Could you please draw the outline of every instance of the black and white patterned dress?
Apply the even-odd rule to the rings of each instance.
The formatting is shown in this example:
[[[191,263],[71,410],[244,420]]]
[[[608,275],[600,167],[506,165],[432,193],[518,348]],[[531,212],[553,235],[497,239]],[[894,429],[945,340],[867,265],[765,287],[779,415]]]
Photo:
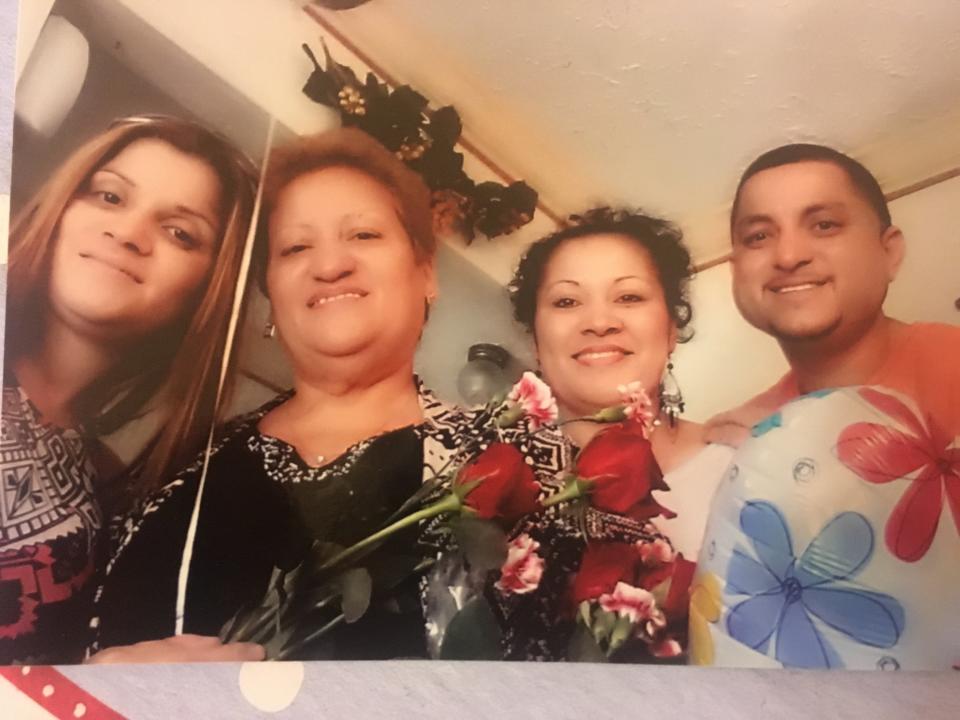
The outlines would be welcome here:
[[[100,552],[102,517],[94,492],[95,473],[81,432],[44,423],[24,391],[13,383],[3,386],[0,443],[0,665],[16,663],[66,663],[79,661],[89,640],[88,621],[102,560]]]
[[[185,600],[183,632],[214,635],[237,610],[262,598],[274,568],[291,568],[298,564],[314,539],[348,545],[370,534],[428,479],[478,453],[490,440],[489,422],[479,414],[445,404],[418,385],[424,422],[359,442],[329,464],[318,468],[306,465],[292,446],[257,430],[260,419],[291,396],[288,392],[227,426],[213,448],[205,481]],[[203,464],[202,456],[129,515],[119,527],[92,623],[99,636],[93,650],[174,635],[178,576]],[[315,657],[371,659],[428,655],[419,581],[415,576],[384,603],[383,613],[373,606],[358,623],[338,628]],[[436,556],[447,542],[437,523],[394,540],[394,551]]]

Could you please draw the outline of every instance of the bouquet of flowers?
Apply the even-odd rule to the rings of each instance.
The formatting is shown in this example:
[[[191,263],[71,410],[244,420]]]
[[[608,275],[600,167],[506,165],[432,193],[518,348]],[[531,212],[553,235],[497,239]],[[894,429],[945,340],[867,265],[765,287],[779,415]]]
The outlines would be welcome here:
[[[570,645],[570,659],[606,659],[637,645],[653,656],[678,655],[681,647],[670,635],[671,622],[685,609],[688,578],[680,579],[684,562],[658,534],[645,532],[634,542],[595,540],[588,526],[600,515],[635,529],[666,510],[652,498],[651,490],[667,489],[650,447],[650,404],[636,388],[624,388],[624,403],[578,421],[608,423],[579,454],[562,490],[550,495],[539,482],[527,457],[503,436],[507,427],[529,435],[554,426],[558,409],[549,388],[532,373],[526,373],[506,396],[494,399],[478,414],[495,440],[467,450],[468,460],[456,467],[444,467],[394,513],[380,530],[346,548],[316,541],[307,557],[292,571],[275,570],[269,587],[258,607],[241,609],[221,630],[221,640],[263,643],[270,659],[294,657],[341,624],[355,622],[365,615],[374,597],[385,595],[402,583],[428,573],[427,582],[456,592],[454,607],[430,619],[437,657],[456,659],[499,658],[503,624],[510,621],[502,611],[503,600],[539,595],[560,624],[576,617],[577,628]],[[581,529],[574,574],[552,564],[551,547],[544,547],[523,528],[549,524],[549,517],[575,518]],[[426,523],[440,523],[453,542],[440,554],[390,554],[386,547],[395,535]],[[541,578],[562,572],[567,588],[553,599],[541,584]]]
[[[422,575],[437,559],[414,554],[399,555],[383,549],[390,539],[404,531],[435,520],[443,522],[467,565],[475,571],[483,572],[498,569],[507,557],[507,531],[523,516],[538,511],[541,488],[525,458],[513,445],[496,441],[481,447],[468,447],[463,455],[477,454],[458,467],[444,467],[395,511],[380,530],[347,547],[315,541],[304,561],[288,572],[275,567],[267,592],[256,607],[242,609],[221,628],[220,640],[258,642],[265,646],[269,659],[284,659],[296,655],[341,624],[355,622],[365,615],[374,596],[385,594],[412,577]],[[551,397],[547,405],[535,407],[527,392],[529,377],[522,379],[508,395],[496,398],[478,413],[479,422],[488,424],[493,435],[527,417],[535,424],[556,420],[556,406]],[[325,613],[323,622],[314,622],[320,612]],[[340,610],[330,617],[330,608]]]
[[[652,490],[668,490],[648,439],[654,427],[652,404],[638,382],[619,388],[622,402],[590,416],[566,421],[606,424],[578,454],[560,492],[542,495],[542,509],[521,519],[511,534],[506,556],[495,581],[487,582],[485,594],[472,597],[449,622],[442,645],[458,649],[444,656],[468,659],[499,657],[500,627],[530,624],[530,628],[513,628],[509,632],[529,635],[539,647],[552,642],[536,635],[567,635],[554,630],[574,625],[562,657],[572,660],[640,659],[679,657],[685,638],[689,588],[695,565],[674,552],[670,544],[648,523],[653,517],[675,515],[652,498]],[[554,404],[548,387],[531,374],[515,387],[511,397],[520,400],[512,412],[527,414],[529,429],[536,433],[546,427],[539,409]]]

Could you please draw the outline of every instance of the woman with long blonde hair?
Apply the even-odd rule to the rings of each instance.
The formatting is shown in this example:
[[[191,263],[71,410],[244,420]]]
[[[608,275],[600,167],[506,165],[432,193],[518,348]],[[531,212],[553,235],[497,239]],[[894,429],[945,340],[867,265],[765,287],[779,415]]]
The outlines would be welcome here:
[[[20,212],[10,231],[2,442],[0,448],[4,501],[0,506],[0,562],[18,605],[0,621],[0,663],[79,660],[85,645],[90,597],[103,563],[102,533],[105,517],[125,509],[154,482],[195,454],[209,433],[233,299],[254,204],[255,178],[252,165],[229,143],[198,124],[173,118],[145,117],[123,119],[81,146],[61,165]],[[136,473],[124,473],[122,482],[107,487],[98,437],[114,432],[149,410],[156,410],[160,427],[138,459]]]

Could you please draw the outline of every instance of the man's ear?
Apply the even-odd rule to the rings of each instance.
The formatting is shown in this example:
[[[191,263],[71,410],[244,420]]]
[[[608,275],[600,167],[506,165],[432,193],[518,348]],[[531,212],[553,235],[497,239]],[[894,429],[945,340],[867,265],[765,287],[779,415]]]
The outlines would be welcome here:
[[[904,259],[906,250],[904,237],[901,231],[898,227],[892,225],[885,230],[881,237],[881,241],[886,257],[888,279],[891,283],[895,278]]]

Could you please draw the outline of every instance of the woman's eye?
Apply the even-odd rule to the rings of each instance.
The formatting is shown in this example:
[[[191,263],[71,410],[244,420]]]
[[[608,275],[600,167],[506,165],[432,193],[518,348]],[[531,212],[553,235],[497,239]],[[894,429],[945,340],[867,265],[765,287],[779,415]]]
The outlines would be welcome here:
[[[634,293],[626,293],[621,295],[617,299],[617,301],[623,303],[636,303],[644,301],[644,297],[638,294]]]
[[[306,249],[307,249],[307,245],[303,243],[294,243],[283,248],[280,253],[280,257],[287,257],[301,252]]]
[[[177,226],[170,226],[166,228],[168,233],[184,246],[190,249],[198,247],[200,243],[191,233]]]
[[[92,194],[104,203],[111,205],[118,205],[122,202],[122,198],[116,193],[109,191],[94,191]]]
[[[381,234],[375,231],[367,230],[360,230],[352,233],[350,237],[354,239],[362,240],[366,240],[375,239],[381,237]]]
[[[568,297],[558,298],[552,302],[553,307],[560,308],[570,308],[575,306],[578,304],[576,300]]]

